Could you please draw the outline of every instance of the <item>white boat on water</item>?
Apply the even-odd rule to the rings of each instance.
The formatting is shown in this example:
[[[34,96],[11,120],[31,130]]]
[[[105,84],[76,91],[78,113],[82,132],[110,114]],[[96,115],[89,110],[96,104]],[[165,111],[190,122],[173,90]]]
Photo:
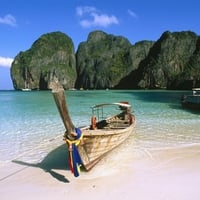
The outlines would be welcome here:
[[[31,91],[30,84],[30,75],[28,74],[28,70],[26,67],[25,72],[25,77],[24,84],[24,88],[20,89],[23,91]]]
[[[25,87],[20,90],[25,91],[31,91],[31,89],[29,85],[29,82],[25,81]]]
[[[192,108],[190,109],[200,110],[200,88],[193,88],[192,90],[192,94],[188,95],[184,95],[181,99],[181,103],[183,107]]]
[[[22,91],[31,91],[31,89],[29,88],[22,88]]]

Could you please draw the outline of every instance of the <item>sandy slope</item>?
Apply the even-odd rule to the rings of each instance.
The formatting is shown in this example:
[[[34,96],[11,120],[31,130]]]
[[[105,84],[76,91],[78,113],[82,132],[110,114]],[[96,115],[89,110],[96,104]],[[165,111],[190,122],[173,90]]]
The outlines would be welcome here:
[[[44,199],[53,200],[73,199],[94,200],[102,199],[129,200],[135,199],[138,200],[190,200],[200,200],[200,192],[199,188],[200,182],[200,145],[195,145],[176,149],[152,150],[145,150],[138,152],[134,151],[128,154],[122,149],[113,151],[93,169],[89,172],[82,172],[78,179],[73,176],[67,167],[66,160],[63,159],[63,147],[57,152],[56,157],[50,157],[41,163],[35,164],[27,163],[19,161],[5,163],[0,165],[0,192],[1,200],[10,200],[16,198],[20,200]]]

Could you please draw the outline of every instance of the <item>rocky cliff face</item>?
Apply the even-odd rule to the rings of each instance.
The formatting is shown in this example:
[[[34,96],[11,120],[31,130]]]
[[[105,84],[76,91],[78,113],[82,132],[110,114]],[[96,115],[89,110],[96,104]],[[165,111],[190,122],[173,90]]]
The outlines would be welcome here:
[[[90,33],[86,42],[82,42],[79,46],[76,54],[77,66],[77,76],[76,87],[79,88],[81,87],[89,89],[111,88],[115,87],[121,79],[132,71],[132,65],[129,53],[131,46],[130,42],[126,38],[118,36],[109,35],[101,31],[97,31]]]
[[[42,36],[36,41],[35,41],[30,49],[24,52],[20,52],[15,58],[12,64],[11,71],[11,75],[13,83],[15,89],[20,89],[25,87],[29,87],[32,89],[49,89],[49,85],[52,80],[56,78],[61,82],[65,89],[69,88],[74,87],[75,82],[76,78],[76,62],[73,43],[71,38],[60,32],[53,32],[55,33],[46,34]]]
[[[184,32],[173,32],[175,33],[167,32],[163,33],[161,37],[152,45],[147,53],[139,63],[138,61],[138,66],[126,77],[123,78],[117,86],[117,88],[138,89],[136,88],[154,89],[158,88],[177,89],[190,89],[193,87],[200,87],[200,48],[199,37],[195,33],[188,31]],[[135,48],[135,44],[134,46],[131,48]]]
[[[139,88],[152,89],[156,88],[179,89],[190,89],[193,87],[200,87],[200,37],[191,31],[175,32],[164,32],[157,41],[141,41],[133,45],[124,37],[111,35],[101,31],[94,31],[89,34],[87,41],[80,43],[75,54],[72,40],[66,35],[60,32],[56,32],[43,35],[34,43],[30,49],[24,52],[20,52],[15,58],[11,68],[11,75],[15,89],[23,88],[26,82],[33,89],[48,89],[52,79],[57,78],[65,89],[76,87],[76,88],[95,89],[113,88],[126,89],[135,89]]]
[[[173,87],[178,87],[178,85],[172,83],[177,79],[181,78],[180,74],[184,74],[187,70],[187,77],[182,77],[182,82],[191,77],[191,72],[188,68],[188,63],[194,55],[197,45],[198,36],[192,32],[176,32],[172,33],[168,32],[163,33],[159,40],[155,43],[149,52],[148,56],[139,64],[140,71],[142,71],[141,80],[139,80],[138,86],[145,88],[169,88],[173,89]],[[198,64],[196,67],[200,69]]]

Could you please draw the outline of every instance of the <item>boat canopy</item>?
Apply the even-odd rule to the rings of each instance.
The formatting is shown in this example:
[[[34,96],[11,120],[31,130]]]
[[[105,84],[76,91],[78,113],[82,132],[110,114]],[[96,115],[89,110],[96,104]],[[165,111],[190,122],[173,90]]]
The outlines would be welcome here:
[[[196,91],[200,91],[200,88],[194,88],[191,90]]]
[[[110,103],[98,104],[91,107],[92,109],[106,106],[112,105],[116,105],[122,107],[129,108],[132,106],[127,102],[121,102],[117,103]]]
[[[95,116],[97,119],[97,121],[103,120],[108,118],[112,116],[117,114],[120,111],[118,110],[117,109],[117,113],[113,113],[116,112],[112,109],[115,108],[117,105],[121,111],[125,111],[130,112],[131,105],[127,102],[119,102],[117,103],[108,103],[98,104],[91,107],[92,111],[92,116]],[[107,107],[108,106],[110,107]],[[112,107],[113,106],[115,107]],[[106,107],[108,108],[105,108]]]
[[[196,95],[194,96],[199,95],[200,95],[200,88],[194,88],[192,89],[193,95]]]

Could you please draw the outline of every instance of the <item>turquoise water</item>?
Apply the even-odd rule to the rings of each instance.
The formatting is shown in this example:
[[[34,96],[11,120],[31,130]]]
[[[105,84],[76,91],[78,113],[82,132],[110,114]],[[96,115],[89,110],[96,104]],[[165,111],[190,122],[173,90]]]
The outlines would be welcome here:
[[[184,145],[200,144],[200,114],[189,110],[183,109],[180,104],[180,96],[186,92],[180,91],[162,91],[112,90],[95,90],[93,91],[66,91],[66,97],[68,106],[73,123],[77,126],[87,125],[90,120],[91,111],[90,106],[100,103],[107,103],[112,102],[127,101],[133,106],[133,110],[137,120],[136,129],[134,136],[134,148],[154,149],[171,148],[178,148]],[[63,144],[62,137],[65,130],[53,98],[51,91],[34,91],[30,92],[12,91],[0,91],[0,162],[3,163],[16,159],[25,160],[29,162],[42,160],[51,150],[58,146]]]

